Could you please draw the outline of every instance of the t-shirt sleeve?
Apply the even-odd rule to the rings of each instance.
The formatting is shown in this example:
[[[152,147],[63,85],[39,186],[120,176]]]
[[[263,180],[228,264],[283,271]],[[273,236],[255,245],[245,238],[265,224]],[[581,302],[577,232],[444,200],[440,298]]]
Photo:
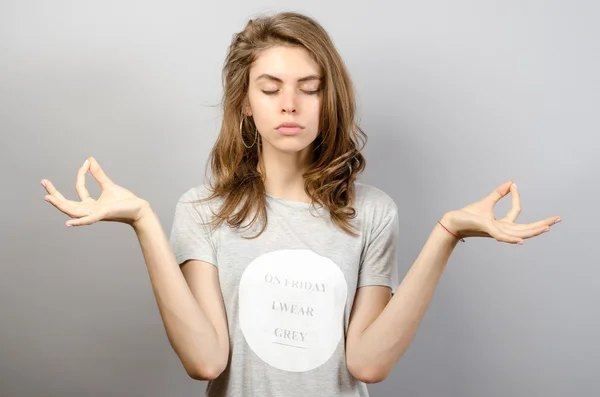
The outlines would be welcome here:
[[[375,225],[367,240],[364,254],[359,271],[358,287],[372,285],[389,286],[394,294],[399,283],[397,260],[397,256],[399,233],[399,223],[397,206],[392,202],[381,217],[382,221]]]
[[[192,188],[180,197],[175,208],[175,213],[169,240],[173,252],[179,265],[188,260],[198,260],[217,265],[215,249],[213,236],[211,231],[212,226],[208,223],[210,212],[207,202],[195,202],[199,199],[198,195]]]

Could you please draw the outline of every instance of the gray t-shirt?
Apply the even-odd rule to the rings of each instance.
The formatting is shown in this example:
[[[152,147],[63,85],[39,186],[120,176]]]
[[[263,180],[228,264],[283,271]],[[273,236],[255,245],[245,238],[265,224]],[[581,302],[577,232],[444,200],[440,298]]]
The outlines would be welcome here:
[[[394,293],[398,284],[397,245],[399,230],[397,206],[387,194],[371,186],[356,181],[356,199],[354,205],[358,215],[352,220],[357,226],[358,238],[348,234],[331,223],[328,209],[308,204],[267,196],[268,227],[257,239],[243,239],[256,235],[262,225],[258,220],[252,229],[235,229],[224,223],[212,233],[208,221],[220,202],[184,203],[207,197],[208,191],[203,185],[196,186],[183,194],[177,205],[170,237],[170,242],[178,264],[190,259],[205,261],[217,267],[228,320],[231,350],[227,368],[218,378],[208,383],[206,395],[223,397],[268,396],[328,397],[337,396],[368,396],[367,386],[349,374],[345,359],[345,337],[357,288],[369,285],[389,286]]]

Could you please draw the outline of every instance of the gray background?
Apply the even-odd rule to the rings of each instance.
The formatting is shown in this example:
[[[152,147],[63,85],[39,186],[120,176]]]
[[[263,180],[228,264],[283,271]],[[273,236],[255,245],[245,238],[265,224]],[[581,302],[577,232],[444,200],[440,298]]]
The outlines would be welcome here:
[[[260,11],[297,10],[316,17],[329,31],[351,71],[359,96],[361,124],[370,136],[366,154],[369,164],[362,180],[388,192],[401,208],[400,272],[407,272],[439,216],[476,200],[507,179],[515,178],[523,199],[522,223],[557,214],[565,219],[550,232],[520,246],[473,238],[456,248],[412,346],[385,381],[369,387],[373,396],[598,396],[600,392],[598,214],[600,163],[598,159],[599,51],[598,2],[586,1],[467,1],[371,2],[277,1],[268,6],[258,1],[203,2],[181,1],[0,1],[0,163],[1,167],[0,396],[202,396],[205,384],[189,379],[169,345],[156,306],[139,246],[132,230],[124,224],[104,223],[82,228],[65,229],[66,217],[45,202],[39,180],[49,177],[69,198],[75,198],[75,173],[87,156],[95,156],[112,179],[150,201],[169,231],[176,201],[183,192],[202,180],[205,162],[219,126],[220,73],[225,52],[233,33],[242,29],[247,19]],[[509,208],[509,199],[499,204],[497,216]],[[100,191],[88,175],[92,195]]]

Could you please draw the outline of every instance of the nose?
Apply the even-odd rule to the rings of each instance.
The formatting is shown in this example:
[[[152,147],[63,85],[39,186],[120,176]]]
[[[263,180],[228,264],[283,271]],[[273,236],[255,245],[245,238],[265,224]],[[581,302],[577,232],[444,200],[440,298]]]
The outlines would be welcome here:
[[[283,114],[294,114],[297,112],[296,105],[296,93],[292,91],[288,92],[287,92],[282,95],[281,112]]]

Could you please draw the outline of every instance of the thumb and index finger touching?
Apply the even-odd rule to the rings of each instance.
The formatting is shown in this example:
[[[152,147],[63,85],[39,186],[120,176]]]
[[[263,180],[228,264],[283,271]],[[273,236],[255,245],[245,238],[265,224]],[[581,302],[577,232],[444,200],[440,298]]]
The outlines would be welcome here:
[[[511,222],[515,222],[521,211],[521,201],[520,194],[514,181],[515,180],[509,180],[496,187],[493,192],[490,193],[489,197],[494,205],[510,193],[512,198],[511,207],[507,214],[503,219]]]
[[[513,180],[508,180],[495,188],[488,197],[490,199],[495,203],[499,202],[502,198],[509,194],[511,191],[516,192],[516,186]]]
[[[106,174],[97,161],[94,157],[89,157],[80,168],[77,175],[76,188],[79,195],[82,200],[90,197],[89,193],[85,185],[85,176],[89,170],[90,173],[100,186],[103,189],[110,186],[114,185],[114,183]]]

